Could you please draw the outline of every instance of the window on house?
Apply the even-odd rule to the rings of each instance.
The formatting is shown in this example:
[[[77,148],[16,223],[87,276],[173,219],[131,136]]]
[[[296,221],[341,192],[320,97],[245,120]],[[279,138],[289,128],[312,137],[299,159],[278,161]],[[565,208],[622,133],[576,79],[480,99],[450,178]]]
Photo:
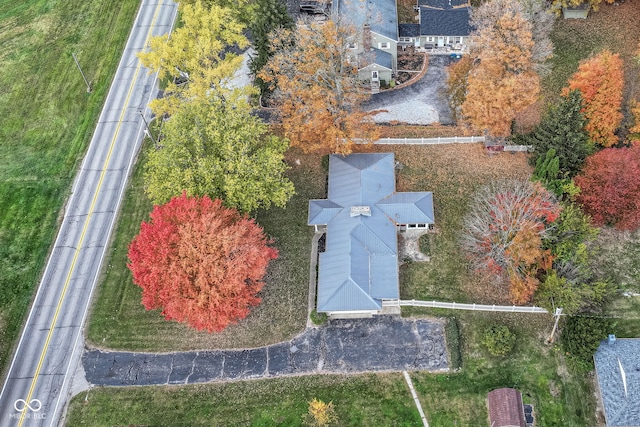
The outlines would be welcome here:
[[[434,42],[435,40],[436,39],[432,36],[428,36],[427,38],[426,36],[426,41],[429,42]]]
[[[462,37],[457,36],[453,38],[453,42],[454,44],[458,44],[462,43]]]
[[[379,44],[379,48],[382,49],[389,49],[389,43],[387,42],[380,42]]]
[[[400,40],[402,42],[412,42],[413,40],[413,38],[411,37],[401,37]]]

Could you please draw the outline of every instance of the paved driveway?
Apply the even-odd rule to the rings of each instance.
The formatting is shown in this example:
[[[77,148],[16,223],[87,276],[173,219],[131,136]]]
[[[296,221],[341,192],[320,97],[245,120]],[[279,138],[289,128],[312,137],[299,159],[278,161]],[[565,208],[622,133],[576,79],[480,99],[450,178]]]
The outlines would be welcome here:
[[[378,316],[370,319],[335,320],[322,327],[309,329],[290,341],[256,349],[207,351],[160,354],[122,352],[87,351],[82,357],[87,379],[91,384],[116,386],[135,385],[183,384],[321,373],[353,373],[373,371],[395,371],[410,370],[443,371],[448,369],[448,362],[443,323],[437,320],[415,319],[405,319],[395,316]]]
[[[374,117],[375,121],[380,123],[396,121],[412,124],[430,124],[436,122],[443,124],[452,124],[453,120],[445,92],[447,75],[445,68],[452,60],[447,55],[431,55],[429,59],[428,69],[424,76],[417,82],[407,87],[384,91],[374,95],[363,107],[367,110],[389,110]]]

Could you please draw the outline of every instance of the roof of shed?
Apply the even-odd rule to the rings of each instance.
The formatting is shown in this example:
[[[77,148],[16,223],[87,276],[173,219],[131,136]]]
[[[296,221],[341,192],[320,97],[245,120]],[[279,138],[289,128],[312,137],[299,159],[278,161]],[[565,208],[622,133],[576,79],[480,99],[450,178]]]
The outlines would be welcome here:
[[[640,357],[640,339],[618,339],[611,343],[603,340],[594,356],[595,368],[604,409],[607,426],[611,427],[630,426],[640,426]]]
[[[470,16],[470,8],[465,8],[445,10],[438,10],[422,7],[420,10],[420,34],[424,36],[467,36],[471,33]]]
[[[397,41],[398,37],[398,25],[396,5],[396,0],[333,0],[333,10],[338,13],[341,17],[357,27],[357,31],[361,31],[362,27],[365,23],[369,24],[372,31],[391,39]]]
[[[329,187],[327,200],[311,200],[309,206],[309,224],[327,224],[326,251],[320,254],[318,286],[318,311],[324,312],[339,311],[380,310],[382,306],[382,299],[397,299],[399,295],[398,285],[397,236],[395,218],[415,220],[415,223],[433,223],[432,193],[395,193],[395,163],[393,153],[374,153],[370,154],[352,154],[348,156],[331,155],[329,159]]]
[[[524,412],[524,408],[521,393],[517,390],[510,388],[499,388],[488,393],[487,401],[490,421],[490,425],[496,427],[526,427]]]

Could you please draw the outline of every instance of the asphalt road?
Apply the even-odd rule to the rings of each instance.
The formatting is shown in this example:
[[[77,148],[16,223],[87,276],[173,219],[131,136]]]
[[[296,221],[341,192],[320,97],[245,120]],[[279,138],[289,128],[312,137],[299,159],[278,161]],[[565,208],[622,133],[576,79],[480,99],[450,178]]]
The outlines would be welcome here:
[[[73,186],[72,193],[65,208],[65,214],[35,299],[0,396],[0,426],[58,426],[70,395],[71,377],[78,367],[82,353],[82,328],[104,255],[132,164],[140,145],[144,129],[141,111],[150,119],[146,106],[151,98],[157,94],[156,75],[148,75],[148,70],[142,67],[135,55],[147,45],[150,36],[164,34],[171,30],[178,6],[170,0],[143,0],[87,153]]]

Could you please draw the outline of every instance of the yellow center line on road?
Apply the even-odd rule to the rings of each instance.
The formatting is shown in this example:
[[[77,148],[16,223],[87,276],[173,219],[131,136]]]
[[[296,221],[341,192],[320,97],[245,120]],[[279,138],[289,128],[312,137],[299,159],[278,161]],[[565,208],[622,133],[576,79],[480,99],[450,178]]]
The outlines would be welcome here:
[[[31,402],[34,390],[45,358],[49,347],[50,342],[62,305],[64,299],[80,252],[82,248],[83,243],[97,200],[116,142],[139,73],[142,67],[139,60],[130,86],[125,101],[116,129],[109,148],[108,154],[103,166],[96,190],[93,197],[71,264],[52,320],[38,364],[25,402]],[[162,0],[160,0],[157,5],[150,27],[145,40],[144,47],[148,44],[150,38],[162,4]],[[27,412],[25,407],[19,418],[18,427],[22,427]]]

